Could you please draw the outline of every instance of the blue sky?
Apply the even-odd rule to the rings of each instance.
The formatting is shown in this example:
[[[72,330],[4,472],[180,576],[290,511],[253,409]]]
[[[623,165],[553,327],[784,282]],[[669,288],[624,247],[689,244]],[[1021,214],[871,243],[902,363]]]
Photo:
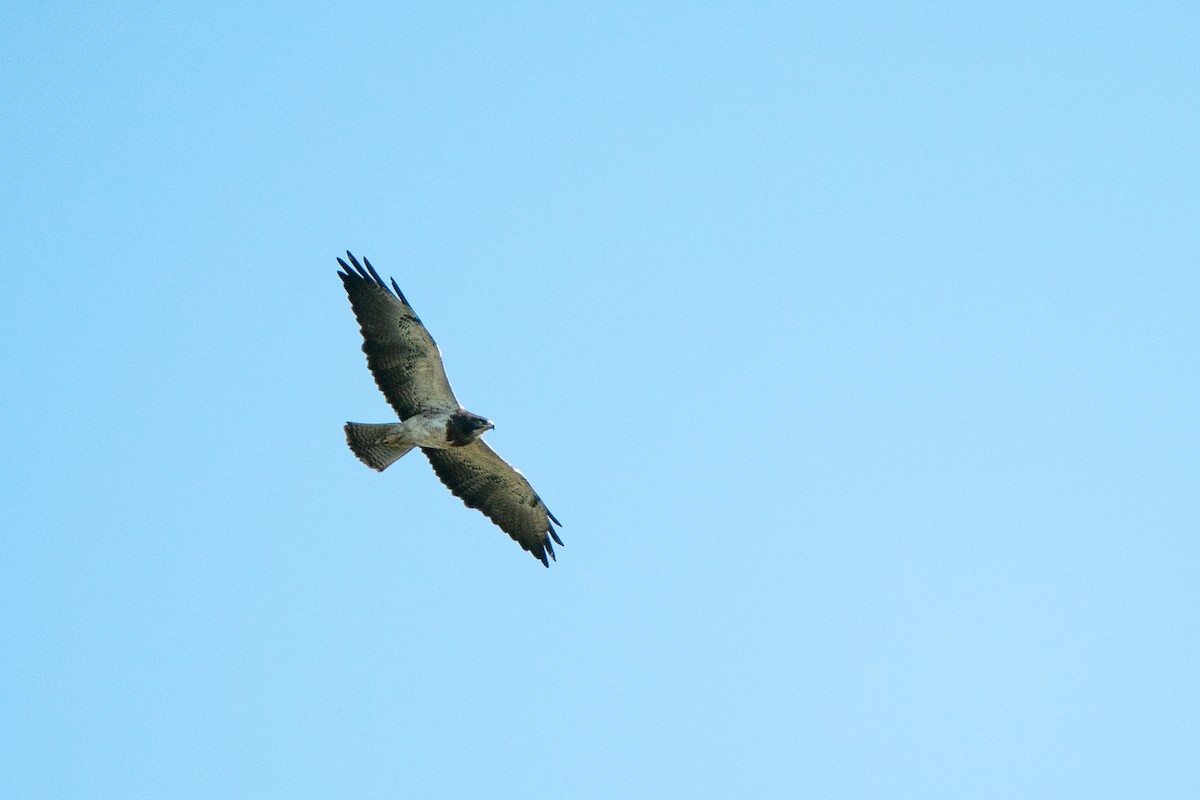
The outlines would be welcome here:
[[[1200,370],[1200,13],[1193,4],[375,4],[15,4],[0,31],[3,256],[0,590],[0,797],[257,797],[1196,797],[1200,716]],[[375,475],[346,451],[341,423],[390,418],[369,376],[333,258],[350,248],[396,279],[439,342],[460,400],[498,423],[488,441],[526,473],[564,525],[558,563],[543,568],[442,488],[420,456]]]

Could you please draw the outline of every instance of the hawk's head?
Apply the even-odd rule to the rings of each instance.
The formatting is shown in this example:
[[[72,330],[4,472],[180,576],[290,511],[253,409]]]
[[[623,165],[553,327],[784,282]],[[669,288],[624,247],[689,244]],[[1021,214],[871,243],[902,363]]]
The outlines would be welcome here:
[[[454,446],[460,446],[472,443],[488,430],[494,428],[494,424],[490,420],[460,408],[450,416],[447,422],[446,433],[447,442]]]

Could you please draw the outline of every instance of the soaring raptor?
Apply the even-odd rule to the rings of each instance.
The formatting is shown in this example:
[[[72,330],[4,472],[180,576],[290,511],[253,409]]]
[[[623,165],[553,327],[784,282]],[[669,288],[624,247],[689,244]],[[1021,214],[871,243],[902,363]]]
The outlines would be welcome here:
[[[347,444],[360,461],[381,472],[416,446],[422,449],[442,483],[469,507],[478,509],[547,567],[555,555],[551,541],[562,544],[553,527],[560,524],[521,473],[506,462],[479,437],[495,425],[487,419],[462,408],[448,383],[438,348],[393,279],[390,289],[365,257],[362,264],[348,251],[349,265],[338,257],[339,274],[361,328],[368,365],[377,385],[402,422],[370,424],[348,422],[344,427]]]

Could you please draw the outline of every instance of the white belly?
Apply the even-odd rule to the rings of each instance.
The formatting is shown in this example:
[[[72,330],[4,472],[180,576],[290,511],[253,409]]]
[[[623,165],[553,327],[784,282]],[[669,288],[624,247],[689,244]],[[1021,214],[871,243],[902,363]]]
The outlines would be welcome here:
[[[442,411],[432,411],[410,417],[399,424],[398,428],[387,437],[389,444],[398,445],[413,445],[422,447],[447,448],[446,434],[448,418],[452,412]]]

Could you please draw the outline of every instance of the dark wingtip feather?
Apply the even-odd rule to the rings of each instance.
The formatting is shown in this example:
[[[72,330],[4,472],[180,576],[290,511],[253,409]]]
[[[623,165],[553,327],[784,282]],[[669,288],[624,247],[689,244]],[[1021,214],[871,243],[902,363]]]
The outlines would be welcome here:
[[[353,267],[353,272],[358,273],[349,277],[366,282],[371,282],[371,277],[358,260],[349,250],[345,252]],[[344,266],[347,266],[339,257],[338,261]],[[346,272],[350,272],[349,267]]]
[[[398,297],[402,300],[407,304],[408,302],[403,293],[398,286],[393,277],[391,280],[391,285]]]
[[[362,264],[350,251],[346,251],[346,255],[352,264],[353,268],[338,256],[337,260],[345,272],[338,272],[344,281],[357,279],[366,282],[371,282],[389,292],[394,290],[394,294],[407,305],[409,303],[392,277],[391,282],[391,289],[365,256],[362,260]]]
[[[371,276],[377,284],[386,290],[388,288],[386,283],[382,279],[374,268],[364,256],[363,260]]]
[[[367,273],[363,270],[360,264],[350,251],[345,252],[350,261],[348,265],[346,261],[339,257],[336,259],[343,271],[338,273],[348,288],[351,281],[360,281],[369,280]]]

